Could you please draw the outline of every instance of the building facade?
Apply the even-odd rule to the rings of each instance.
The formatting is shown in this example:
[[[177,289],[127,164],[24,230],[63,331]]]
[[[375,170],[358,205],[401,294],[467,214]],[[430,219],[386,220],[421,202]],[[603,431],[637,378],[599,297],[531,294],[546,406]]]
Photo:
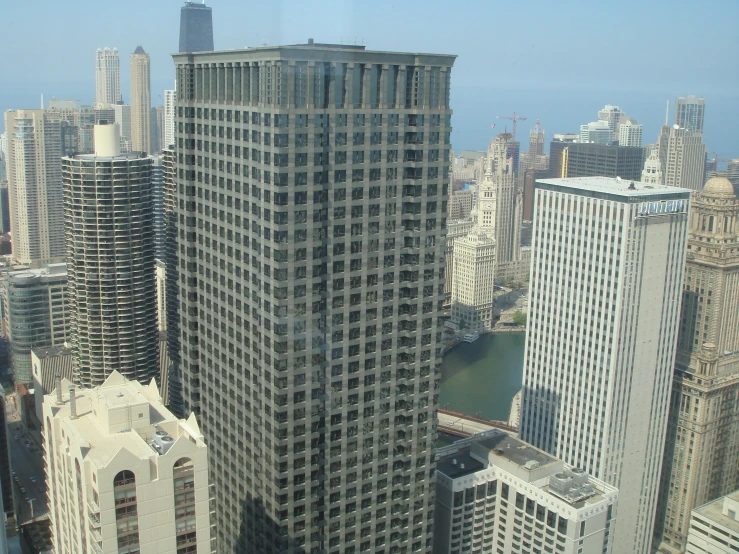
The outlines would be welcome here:
[[[147,382],[158,377],[158,342],[152,185],[152,158],[139,154],[120,154],[118,129],[116,124],[95,126],[95,154],[64,157],[63,164],[65,191],[64,202],[69,304],[72,331],[71,336],[75,382],[86,387],[99,386],[113,370],[118,371],[127,378]]]
[[[122,102],[120,82],[120,62],[118,49],[106,47],[102,49],[98,48],[96,52],[96,82],[95,105],[100,106],[108,107]]]
[[[673,126],[663,126],[657,143],[663,178],[663,185],[681,187],[696,191],[700,191],[704,184],[706,153],[706,148],[702,141],[702,133],[684,128],[677,128],[677,124]]]
[[[212,554],[209,507],[209,488],[207,449],[194,414],[186,420],[177,420],[162,403],[156,384],[142,385],[113,372],[101,385],[91,389],[76,389],[70,381],[59,379],[54,393],[45,397],[43,402],[44,420],[45,462],[54,551],[75,553]]]
[[[204,1],[201,3],[186,0],[185,5],[181,8],[179,52],[193,52],[214,51],[212,15],[212,8],[206,6]]]
[[[722,554],[739,550],[739,491],[732,493],[705,504],[693,510],[691,514],[690,527],[685,554]]]
[[[618,136],[618,143],[620,146],[640,148],[642,144],[642,140],[643,126],[633,121],[629,120],[624,122],[619,125]]]
[[[53,264],[36,269],[7,270],[2,276],[2,285],[0,289],[4,330],[9,342],[10,360],[14,383],[19,384],[27,384],[33,381],[32,373],[31,352],[33,348],[61,345],[70,338],[71,329],[70,316],[66,299],[67,285],[66,268],[64,264]]]
[[[31,353],[31,360],[33,381],[35,412],[39,422],[43,422],[43,398],[55,388],[57,375],[71,381],[73,377],[72,364],[72,350],[65,344],[47,347],[34,347]]]
[[[61,164],[61,124],[59,118],[40,110],[5,111],[5,128],[8,134],[8,149],[7,164],[11,229],[13,240],[13,258],[18,264],[36,264],[40,265],[64,261],[64,251]]]
[[[662,165],[659,158],[659,150],[656,148],[652,148],[644,163],[644,169],[642,170],[641,181],[648,184],[656,184],[663,185],[664,181],[662,171]]]
[[[496,430],[479,434],[439,450],[437,455],[434,554],[460,554],[464,552],[481,552],[497,554],[508,554],[512,552],[550,552],[560,554],[611,553],[614,527],[616,523],[618,490],[602,481],[595,479],[580,469],[567,466],[560,460],[502,431]]]
[[[619,489],[619,522],[615,531],[614,552],[647,554],[650,550],[667,420],[686,251],[690,191],[601,177],[584,178],[539,180],[536,189],[530,289],[520,429],[521,438]]]
[[[692,509],[739,488],[739,250],[739,202],[728,179],[716,177],[708,182],[701,193],[694,197],[691,213],[681,321],[675,370],[672,389],[672,398],[656,525],[655,544],[663,553],[674,554],[685,551]]]
[[[131,107],[131,151],[136,152],[152,153],[151,134],[151,96],[150,73],[150,57],[139,45],[130,57],[130,67],[131,81],[130,85]]]
[[[690,95],[683,97],[677,97],[675,108],[675,122],[680,128],[684,128],[692,132],[702,133],[703,129],[705,110],[705,98]]]
[[[615,144],[575,143],[567,146],[567,153],[564,166],[564,177],[588,177],[592,176],[619,177],[626,180],[639,181],[644,167],[645,152],[643,148],[622,146]]]
[[[431,478],[439,376],[450,136],[449,83],[453,56],[368,51],[359,46],[309,44],[174,56],[177,74],[177,193],[181,375],[185,410],[202,414],[202,429],[211,449],[219,552],[382,552],[391,547],[430,553],[434,485]]]
[[[176,90],[164,90],[164,141],[163,150],[174,146],[175,134],[174,124],[175,120],[175,116]]]

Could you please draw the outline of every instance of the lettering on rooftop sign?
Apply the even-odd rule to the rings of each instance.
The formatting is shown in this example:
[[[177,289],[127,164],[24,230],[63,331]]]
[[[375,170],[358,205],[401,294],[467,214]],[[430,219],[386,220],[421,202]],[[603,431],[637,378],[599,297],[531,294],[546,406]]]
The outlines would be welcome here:
[[[648,201],[640,203],[639,207],[638,216],[644,216],[678,213],[687,213],[688,201],[680,198],[679,200]]]

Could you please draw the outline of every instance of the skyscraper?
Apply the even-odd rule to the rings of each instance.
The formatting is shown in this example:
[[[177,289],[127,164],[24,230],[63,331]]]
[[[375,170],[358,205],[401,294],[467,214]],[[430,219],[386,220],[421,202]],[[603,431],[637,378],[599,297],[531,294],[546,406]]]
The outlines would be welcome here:
[[[581,125],[580,128],[580,142],[585,143],[610,144],[614,142],[612,123],[605,121],[597,121]]]
[[[667,421],[671,377],[673,369],[687,238],[689,191],[601,177],[539,180],[536,185],[531,277],[520,432],[523,439],[619,489],[619,506],[613,552],[647,554],[650,549]]]
[[[103,49],[97,49],[96,54],[96,84],[95,107],[107,107],[122,102],[122,98],[120,84],[120,66],[119,53],[117,48],[111,49],[107,47]]]
[[[584,177],[593,176],[618,177],[625,179],[638,181],[641,176],[644,164],[645,154],[644,148],[638,147],[627,147],[616,144],[574,143],[567,146],[567,153],[564,159],[563,176],[568,177]]]
[[[212,15],[212,8],[206,6],[203,0],[202,4],[186,0],[184,5],[181,9],[179,52],[193,52],[214,51]]]
[[[677,98],[675,108],[675,124],[690,131],[699,133],[703,132],[705,105],[705,98],[691,95],[690,96],[680,97]]]
[[[696,191],[700,191],[704,184],[706,148],[702,141],[702,136],[700,132],[696,132],[676,126],[663,126],[657,144],[662,169],[663,181],[664,185],[686,188]]]
[[[151,152],[151,98],[150,75],[150,57],[139,45],[130,57],[131,87],[131,140],[133,152]]]
[[[42,110],[5,111],[5,126],[8,136],[8,152],[7,161],[11,231],[13,239],[13,259],[20,264],[46,264],[64,260],[64,249],[61,164],[61,122],[59,118]]]
[[[643,126],[633,121],[630,120],[620,123],[618,134],[618,145],[625,147],[641,147]]]
[[[119,104],[113,107],[115,115],[115,123],[119,126],[121,137],[121,151],[127,153],[132,151],[132,137],[131,114],[131,105]]]
[[[202,428],[211,453],[218,552],[385,552],[389,547],[430,553],[435,429],[441,343],[440,321],[444,287],[445,226],[450,144],[449,82],[454,56],[366,51],[362,46],[320,45],[301,45],[174,56],[177,79],[177,195],[181,377],[186,410],[201,414]],[[207,168],[196,165],[197,156],[212,158]],[[223,128],[223,136],[212,137],[211,128]]]
[[[641,181],[648,184],[663,184],[662,166],[659,157],[659,148],[652,148],[644,164],[644,169],[642,170]]]
[[[164,141],[163,150],[174,145],[174,114],[176,99],[176,90],[164,90]]]
[[[95,154],[63,157],[65,230],[67,249],[68,291],[72,330],[73,368],[76,382],[86,387],[98,386],[115,370],[128,378],[146,383],[159,376],[158,359],[158,341],[153,229],[152,158],[139,154],[120,154],[119,128],[115,125],[95,125]]]
[[[739,255],[735,247],[739,239],[739,202],[728,179],[714,176],[694,199],[691,211],[680,330],[677,346],[676,368],[673,379],[672,398],[658,509],[655,544],[662,552],[674,554],[685,551],[692,509],[739,488],[739,406],[736,400],[739,389]]]

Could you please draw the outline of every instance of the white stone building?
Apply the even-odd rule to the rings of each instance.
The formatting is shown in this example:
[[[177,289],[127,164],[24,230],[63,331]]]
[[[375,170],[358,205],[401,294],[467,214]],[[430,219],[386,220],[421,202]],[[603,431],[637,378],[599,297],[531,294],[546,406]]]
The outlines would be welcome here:
[[[731,552],[739,552],[739,490],[703,505],[693,510],[691,516],[686,554],[723,554]]]
[[[98,48],[96,52],[96,84],[95,107],[108,107],[120,103],[122,100],[120,84],[120,62],[118,49],[106,47],[102,49]]]
[[[434,554],[460,554],[464,552],[481,552],[493,554],[508,554],[512,552],[540,552],[563,554],[606,554],[617,551],[612,548],[613,529],[616,524],[617,489],[589,475],[582,470],[565,465],[562,461],[502,431],[494,430],[458,442],[438,452],[436,479],[436,504],[434,528]]]
[[[520,433],[521,438],[618,488],[620,513],[613,552],[647,554],[651,544],[668,413],[685,264],[690,191],[603,177],[539,180],[536,184],[530,289]]]
[[[657,184],[662,185],[663,181],[662,166],[659,157],[659,152],[658,148],[652,148],[645,162],[643,171],[641,181],[648,184]]]
[[[45,453],[48,493],[54,550],[59,553],[132,554],[211,554],[207,449],[194,415],[187,420],[177,420],[162,403],[155,383],[144,386],[113,372],[102,385],[93,389],[75,389],[71,382],[63,380],[58,383],[55,392],[45,397],[43,401]]]

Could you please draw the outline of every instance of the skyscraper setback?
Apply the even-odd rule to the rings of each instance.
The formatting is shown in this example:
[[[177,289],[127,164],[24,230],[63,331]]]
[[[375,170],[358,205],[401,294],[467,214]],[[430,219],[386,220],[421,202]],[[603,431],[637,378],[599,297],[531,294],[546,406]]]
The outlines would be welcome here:
[[[151,152],[151,97],[150,74],[150,57],[139,45],[130,57],[131,89],[131,148],[133,152]]]
[[[441,340],[439,331],[444,281],[445,225],[450,144],[449,82],[454,56],[368,51],[359,46],[319,45],[303,45],[174,56],[177,76],[177,204],[179,266],[180,368],[185,409],[199,413],[215,479],[215,524],[218,552],[384,552],[390,547],[430,553],[435,431]]]
[[[120,83],[120,66],[119,53],[115,46],[112,50],[106,46],[105,48],[96,50],[96,84],[95,107],[105,107],[122,102]]]
[[[68,289],[75,382],[87,387],[100,385],[115,370],[127,378],[145,383],[159,376],[156,292],[154,269],[153,202],[151,176],[153,159],[139,154],[121,154],[118,125],[95,125],[95,154],[63,157],[65,227],[67,254]]]
[[[620,489],[613,552],[647,554],[650,549],[667,420],[686,249],[689,191],[602,177],[539,180],[536,185],[531,277],[520,428],[521,438]]]

